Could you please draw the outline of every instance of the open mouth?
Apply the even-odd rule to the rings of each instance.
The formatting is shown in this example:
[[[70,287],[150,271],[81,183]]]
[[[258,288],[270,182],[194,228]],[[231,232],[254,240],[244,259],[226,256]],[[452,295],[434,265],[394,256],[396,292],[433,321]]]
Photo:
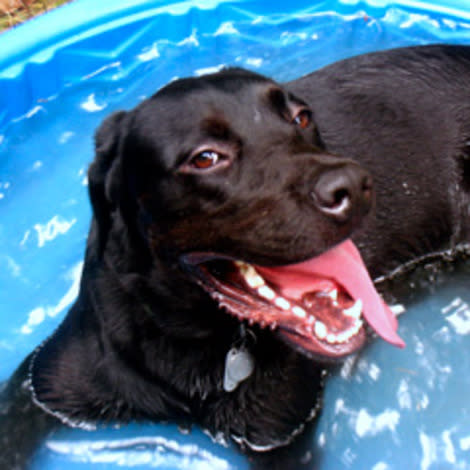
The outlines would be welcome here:
[[[385,340],[401,348],[405,345],[397,333],[397,322],[393,314],[377,293],[356,247],[349,239],[339,245],[316,257],[300,263],[277,267],[264,267],[212,254],[190,254],[185,256],[185,262],[191,265],[199,283],[219,305],[241,320],[274,330],[284,340],[297,350],[308,355],[336,358],[353,353],[363,345],[366,339],[366,323]]]

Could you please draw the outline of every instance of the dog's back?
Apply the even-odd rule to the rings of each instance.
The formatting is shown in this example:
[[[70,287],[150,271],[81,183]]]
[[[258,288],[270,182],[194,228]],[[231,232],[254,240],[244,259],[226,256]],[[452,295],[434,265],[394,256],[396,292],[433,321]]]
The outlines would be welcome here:
[[[368,221],[363,231],[355,236],[367,263],[375,275],[384,273],[411,258],[448,247],[470,238],[469,216],[470,166],[470,46],[435,45],[398,49],[364,55],[338,62],[288,84],[289,89],[306,100],[313,110],[315,123],[326,149],[332,153],[353,158],[358,161],[373,174],[377,193],[376,219]]]

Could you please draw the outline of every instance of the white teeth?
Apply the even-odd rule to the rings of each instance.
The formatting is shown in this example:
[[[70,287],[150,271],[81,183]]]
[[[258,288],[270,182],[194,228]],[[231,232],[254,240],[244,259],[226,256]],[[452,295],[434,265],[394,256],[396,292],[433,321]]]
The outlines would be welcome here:
[[[335,289],[327,293],[327,295],[334,301],[337,301],[338,295],[338,291],[339,290]]]
[[[257,291],[260,296],[269,300],[273,300],[275,297],[275,292],[267,286],[265,285],[263,286],[258,288]]]
[[[249,287],[256,290],[259,296],[272,302],[279,308],[285,311],[289,311],[298,318],[304,320],[308,330],[313,332],[318,339],[333,344],[345,343],[358,333],[363,325],[361,318],[362,310],[362,302],[359,298],[351,307],[342,311],[343,315],[354,319],[353,324],[350,328],[337,334],[328,330],[328,328],[326,324],[316,319],[313,315],[309,315],[305,309],[297,305],[292,306],[290,302],[283,297],[277,296],[275,291],[268,286],[263,278],[259,275],[254,266],[241,261],[235,261],[235,264],[238,268],[239,272]],[[320,296],[326,296],[330,298],[333,305],[337,306],[338,294],[338,290],[334,289],[328,292],[319,293]],[[271,329],[275,329],[278,325],[274,322],[269,324]],[[248,321],[250,325],[254,323],[254,319],[249,317]],[[266,322],[260,321],[260,326],[263,327],[267,326]]]
[[[353,333],[349,330],[347,331],[346,331],[337,335],[336,337],[336,341],[340,343],[343,343],[351,338],[352,334]]]
[[[247,283],[251,288],[255,289],[264,285],[265,283],[264,279],[259,275],[253,266],[246,263],[240,261],[236,261],[235,263],[239,269],[240,274],[241,274]]]
[[[364,324],[362,320],[358,320],[355,324],[355,326],[350,330],[354,333],[352,334],[357,334],[363,325]]]
[[[326,340],[328,343],[332,344],[337,342],[337,336],[331,333],[327,335]]]
[[[293,314],[300,318],[306,318],[307,315],[305,310],[302,308],[298,306],[294,306],[292,309]]]
[[[279,297],[275,299],[275,305],[284,310],[289,310],[291,306],[289,302],[285,299],[281,297]]]
[[[256,274],[245,275],[245,280],[250,287],[254,289],[265,285],[264,279],[255,273]]]
[[[314,331],[316,336],[320,339],[325,339],[327,335],[327,329],[325,324],[319,321],[318,320],[315,324]]]
[[[350,317],[357,319],[359,319],[361,315],[362,311],[362,302],[359,298],[354,304],[354,305],[347,309],[343,310],[343,314]]]

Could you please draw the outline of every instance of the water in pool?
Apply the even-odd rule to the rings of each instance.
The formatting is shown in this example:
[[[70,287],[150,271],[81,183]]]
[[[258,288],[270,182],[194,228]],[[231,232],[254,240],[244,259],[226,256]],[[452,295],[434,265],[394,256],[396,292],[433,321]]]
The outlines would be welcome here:
[[[32,80],[25,91],[35,100],[23,106],[4,108],[0,116],[0,380],[6,379],[24,357],[56,328],[77,294],[90,213],[87,197],[86,169],[93,156],[93,132],[103,118],[116,109],[129,109],[175,77],[203,74],[228,64],[246,67],[282,81],[299,76],[343,57],[378,49],[437,41],[470,42],[470,22],[396,7],[383,8],[332,2],[300,2],[296,7],[222,3],[203,8],[187,8],[175,15],[163,8],[154,18],[134,29],[127,25],[114,34],[124,39],[103,35],[103,42],[84,39],[78,47],[64,50],[69,57],[93,56],[78,80],[68,80],[54,59],[49,94],[42,96]],[[402,333],[409,346],[405,352],[396,352],[374,343],[360,356],[339,369],[328,381],[325,396],[325,408],[316,428],[308,430],[294,459],[299,468],[311,468],[313,460],[320,469],[369,468],[378,470],[410,468],[470,468],[470,409],[461,390],[469,390],[467,350],[469,346],[468,265],[462,262],[457,271],[442,266],[437,281],[396,296],[408,309],[401,322]],[[248,469],[248,460],[229,447],[223,447],[195,428],[188,436],[170,425],[134,425],[122,428],[101,430],[92,433],[76,430],[54,434],[38,454],[34,468],[99,468],[130,467]],[[402,282],[421,283],[420,279],[405,277]],[[362,397],[375,397],[366,406]],[[34,69],[25,69],[24,74],[34,76]],[[424,267],[418,271],[424,276],[430,270]],[[111,55],[109,41],[115,46]]]

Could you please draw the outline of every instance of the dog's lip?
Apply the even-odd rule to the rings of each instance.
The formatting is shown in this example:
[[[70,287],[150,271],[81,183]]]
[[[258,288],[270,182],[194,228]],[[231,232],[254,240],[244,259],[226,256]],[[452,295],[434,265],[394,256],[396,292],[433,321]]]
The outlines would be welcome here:
[[[185,265],[196,266],[212,260],[224,259],[230,261],[236,261],[237,258],[219,253],[208,251],[196,251],[192,252],[186,253],[180,256],[181,262]]]
[[[274,328],[284,340],[300,350],[308,354],[338,357],[352,353],[364,343],[366,337],[362,314],[377,333],[391,343],[400,346],[405,345],[395,332],[397,324],[395,319],[374,288],[357,250],[350,240],[326,252],[304,262],[277,267],[264,267],[237,261],[235,257],[212,252],[195,252],[184,255],[183,263],[191,266],[199,284],[224,308],[242,320]],[[233,282],[223,282],[206,267],[214,260],[228,260],[233,267],[229,276]],[[331,293],[340,291],[340,300],[324,300]],[[355,316],[348,314],[354,305]],[[363,307],[361,297],[365,303]]]

